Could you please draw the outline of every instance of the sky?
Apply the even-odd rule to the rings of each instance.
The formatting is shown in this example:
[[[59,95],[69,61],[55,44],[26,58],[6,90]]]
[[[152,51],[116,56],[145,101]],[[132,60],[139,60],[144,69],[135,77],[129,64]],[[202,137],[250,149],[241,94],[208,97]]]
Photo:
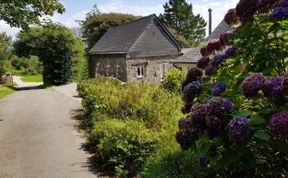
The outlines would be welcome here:
[[[52,17],[50,17],[52,21],[61,23],[66,26],[70,28],[79,27],[79,24],[75,21],[80,20],[84,20],[85,16],[94,6],[96,4],[100,12],[106,13],[113,12],[133,14],[133,15],[142,16],[153,14],[160,15],[158,14],[163,13],[163,5],[170,0],[60,0],[66,9],[64,14],[56,14]],[[214,29],[221,21],[226,13],[230,8],[234,8],[239,0],[185,0],[189,3],[192,3],[193,7],[193,14],[199,14],[208,22],[208,9],[211,8],[213,16],[212,21],[212,28]],[[3,21],[0,21],[0,31],[5,32],[15,37],[15,34],[21,30],[17,28],[12,28]]]

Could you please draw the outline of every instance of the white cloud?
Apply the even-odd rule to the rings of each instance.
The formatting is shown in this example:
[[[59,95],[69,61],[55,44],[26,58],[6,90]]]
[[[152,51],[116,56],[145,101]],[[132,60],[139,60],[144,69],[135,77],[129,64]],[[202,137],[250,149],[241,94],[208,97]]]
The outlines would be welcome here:
[[[208,23],[208,10],[209,8],[213,9],[212,14],[213,12],[213,26],[212,24],[213,29],[219,24],[228,10],[229,9],[235,7],[239,0],[222,0],[222,2],[216,1],[202,0],[201,2],[197,1],[188,0],[186,1],[193,4],[193,8],[194,14],[200,14]],[[123,1],[125,0],[112,0],[101,4],[97,4],[100,11],[105,13],[114,12],[122,13],[131,14],[139,16],[143,16],[152,14],[156,14],[158,15],[163,12],[163,4],[159,4],[154,6],[150,5],[144,6],[140,6],[128,4]],[[85,16],[90,10],[83,10],[71,16],[57,14],[49,19],[55,22],[59,22],[70,28],[79,27],[79,25],[75,20],[84,20]],[[14,35],[20,30],[17,28],[12,28],[4,22],[0,20],[0,31],[5,31],[9,34]]]
[[[0,32],[5,32],[13,37],[14,40],[16,35],[20,30],[20,28],[11,28],[10,25],[8,25],[5,21],[1,20],[0,23]]]

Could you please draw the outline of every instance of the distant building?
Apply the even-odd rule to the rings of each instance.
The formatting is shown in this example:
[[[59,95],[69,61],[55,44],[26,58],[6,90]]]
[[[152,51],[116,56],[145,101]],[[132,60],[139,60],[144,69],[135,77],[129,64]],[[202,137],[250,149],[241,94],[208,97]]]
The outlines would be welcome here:
[[[144,17],[129,23],[115,27],[110,28],[88,53],[90,54],[89,67],[90,76],[94,77],[98,75],[114,77],[124,82],[137,82],[160,83],[164,76],[166,71],[172,69],[173,65],[171,62],[181,55],[181,46],[158,19],[155,14],[150,16]]]
[[[175,59],[170,62],[174,65],[173,66],[181,70],[185,73],[187,73],[189,69],[195,67],[198,61],[198,60],[202,58],[202,54],[201,56],[200,51],[201,47],[205,44],[202,44],[195,48],[191,48],[183,49],[182,51],[182,55]],[[224,31],[232,29],[223,19],[220,23],[206,39],[208,41],[214,39],[219,39],[221,35]]]

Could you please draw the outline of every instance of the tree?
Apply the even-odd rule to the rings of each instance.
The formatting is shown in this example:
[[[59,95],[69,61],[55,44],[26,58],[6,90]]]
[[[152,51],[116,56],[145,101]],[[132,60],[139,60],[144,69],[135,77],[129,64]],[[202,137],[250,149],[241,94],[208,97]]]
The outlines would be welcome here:
[[[127,14],[111,13],[108,14],[102,13],[97,9],[97,5],[93,10],[86,14],[86,17],[84,21],[79,22],[82,27],[83,31],[83,39],[84,37],[88,46],[87,48],[88,50],[92,48],[95,44],[104,34],[110,27],[116,26],[129,22],[136,20],[138,17],[131,15]]]
[[[39,17],[41,17],[45,15],[49,15],[51,16],[53,15],[55,11],[59,13],[63,13],[64,11],[64,7],[59,1],[59,0],[24,0],[26,1],[20,0],[1,0],[0,3],[0,19],[5,21],[12,26],[26,28],[30,25],[29,24],[39,23],[40,21]]]
[[[18,36],[18,41],[16,41],[14,45],[15,51],[18,56],[25,56],[34,55],[38,56],[43,63],[43,77],[45,86],[50,84],[57,85],[65,84],[73,78],[78,75],[79,70],[75,70],[75,67],[81,65],[85,63],[84,54],[84,46],[80,40],[73,36],[73,35],[69,29],[61,25],[57,24],[48,23],[41,27],[37,27],[21,31]],[[72,71],[75,72],[77,73],[72,73]]]
[[[8,71],[6,71],[7,62],[11,57],[12,53],[11,52],[12,40],[11,36],[9,36],[5,33],[0,33],[0,76],[4,74],[4,73]]]
[[[159,18],[163,24],[164,24],[168,27],[174,28],[178,33],[178,34],[182,35],[185,39],[193,41],[195,45],[204,40],[206,23],[204,19],[199,14],[195,16],[193,13],[193,9],[192,4],[188,4],[185,0],[169,0],[169,2],[164,4],[163,6],[164,10],[164,14],[160,14]]]

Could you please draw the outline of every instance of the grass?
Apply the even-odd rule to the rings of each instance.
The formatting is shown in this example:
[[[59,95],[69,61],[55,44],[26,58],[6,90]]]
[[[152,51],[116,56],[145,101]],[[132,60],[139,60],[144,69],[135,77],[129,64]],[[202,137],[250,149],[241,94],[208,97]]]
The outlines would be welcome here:
[[[29,75],[21,77],[21,80],[24,82],[43,82],[43,79],[42,75]]]
[[[8,95],[13,93],[14,91],[13,90],[2,85],[0,85],[0,99],[1,99]]]

